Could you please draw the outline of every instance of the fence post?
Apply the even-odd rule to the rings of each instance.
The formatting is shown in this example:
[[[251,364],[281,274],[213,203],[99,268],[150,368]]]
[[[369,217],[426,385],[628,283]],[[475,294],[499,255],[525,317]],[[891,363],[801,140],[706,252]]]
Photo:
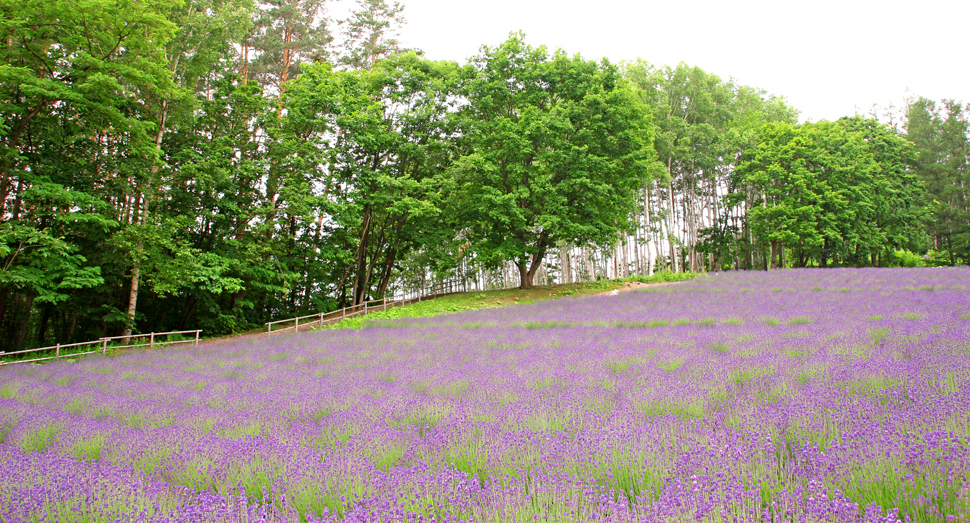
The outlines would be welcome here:
[[[196,347],[198,345],[199,341],[200,334],[201,330],[196,330],[195,343]]]
[[[367,302],[364,302],[364,311],[365,315],[367,314],[368,304]]]
[[[102,338],[103,344],[103,355],[106,355],[106,350],[108,339],[106,338]]]
[[[341,310],[342,312],[342,319],[345,319],[346,317],[346,312],[347,308],[346,307]]]
[[[267,333],[268,337],[272,335],[271,334],[272,322],[268,323],[267,324]]]
[[[55,358],[59,358],[59,353],[60,345],[58,342],[56,345],[55,356]]]
[[[150,334],[150,349],[153,349],[154,345],[154,341],[155,333],[153,332],[151,333]]]
[[[299,318],[296,318],[295,321],[295,332],[298,333],[299,331]]]

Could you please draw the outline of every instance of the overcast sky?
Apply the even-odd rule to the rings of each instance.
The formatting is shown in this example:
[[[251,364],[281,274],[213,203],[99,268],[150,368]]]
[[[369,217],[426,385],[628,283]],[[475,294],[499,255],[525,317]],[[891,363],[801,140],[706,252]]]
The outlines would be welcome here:
[[[641,58],[651,63],[675,65],[681,61],[709,72],[786,97],[788,103],[801,111],[801,120],[835,119],[859,111],[867,114],[874,103],[881,106],[898,105],[909,95],[970,101],[970,74],[968,70],[970,3],[965,0],[882,1],[818,0],[812,2],[733,0],[716,1],[518,0],[402,0],[407,21],[400,38],[405,45],[424,50],[428,58],[463,61],[476,54],[482,44],[495,45],[506,39],[510,31],[524,30],[529,44],[558,48],[591,59],[606,57],[615,62]],[[330,7],[335,18],[354,4],[353,0],[341,0]]]

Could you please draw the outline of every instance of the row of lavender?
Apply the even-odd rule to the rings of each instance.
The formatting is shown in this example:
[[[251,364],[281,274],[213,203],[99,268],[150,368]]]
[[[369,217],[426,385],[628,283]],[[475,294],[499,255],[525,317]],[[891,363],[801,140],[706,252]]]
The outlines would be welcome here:
[[[333,331],[14,368],[0,372],[0,521],[589,521],[933,521],[970,521],[970,269],[842,269],[724,274],[623,295],[570,299],[380,325],[360,331]]]

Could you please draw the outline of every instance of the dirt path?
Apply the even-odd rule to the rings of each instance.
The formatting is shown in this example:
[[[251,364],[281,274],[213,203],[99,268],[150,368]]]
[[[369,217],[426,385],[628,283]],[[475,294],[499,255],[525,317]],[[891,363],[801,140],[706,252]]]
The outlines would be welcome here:
[[[214,345],[228,343],[232,343],[247,340],[268,339],[267,335],[265,331],[261,332],[253,332],[241,334],[224,336],[216,338],[211,338],[200,340],[199,345]]]
[[[618,293],[630,292],[639,289],[650,287],[673,285],[679,284],[690,280],[685,280],[683,281],[671,282],[651,283],[625,282],[622,287],[615,289]],[[585,295],[588,296],[594,296],[611,295],[614,291],[611,290],[593,294]]]

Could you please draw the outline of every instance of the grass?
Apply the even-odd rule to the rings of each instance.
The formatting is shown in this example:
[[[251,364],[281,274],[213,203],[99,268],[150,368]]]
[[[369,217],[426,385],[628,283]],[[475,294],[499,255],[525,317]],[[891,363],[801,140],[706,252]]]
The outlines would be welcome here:
[[[41,452],[56,441],[63,428],[59,423],[51,422],[32,430],[26,434],[20,444],[21,449],[27,452]]]
[[[531,289],[509,289],[461,293],[360,316],[351,318],[323,327],[325,329],[358,329],[378,327],[407,327],[409,323],[388,320],[440,316],[468,310],[496,308],[531,303],[544,300],[583,296],[602,293],[622,288],[631,283],[651,284],[684,281],[697,277],[692,273],[680,273],[660,272],[652,276],[639,275],[615,280],[601,280],[590,282],[537,286]],[[535,329],[565,327],[569,325],[556,322],[535,322],[522,325],[527,329]],[[463,324],[461,328],[474,329],[484,326],[481,324]]]

